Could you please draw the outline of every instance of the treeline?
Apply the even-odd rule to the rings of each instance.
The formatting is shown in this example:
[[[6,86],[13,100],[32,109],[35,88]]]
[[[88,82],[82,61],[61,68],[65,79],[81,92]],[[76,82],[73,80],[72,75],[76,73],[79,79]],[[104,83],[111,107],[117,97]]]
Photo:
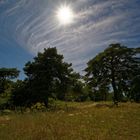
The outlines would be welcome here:
[[[140,102],[140,48],[128,48],[120,44],[111,44],[109,47],[88,62],[85,71],[86,75],[82,76],[74,71],[71,64],[64,62],[64,58],[63,55],[58,54],[56,48],[52,48],[44,49],[44,53],[39,53],[33,60],[26,63],[23,69],[26,76],[25,80],[14,80],[19,76],[19,71],[15,68],[0,68],[0,109],[7,108],[13,109],[16,107],[30,107],[38,103],[43,103],[48,108],[49,99],[68,101],[85,101],[89,100],[96,101],[102,101],[113,100],[114,104],[118,105],[118,102],[125,101],[131,101]]]

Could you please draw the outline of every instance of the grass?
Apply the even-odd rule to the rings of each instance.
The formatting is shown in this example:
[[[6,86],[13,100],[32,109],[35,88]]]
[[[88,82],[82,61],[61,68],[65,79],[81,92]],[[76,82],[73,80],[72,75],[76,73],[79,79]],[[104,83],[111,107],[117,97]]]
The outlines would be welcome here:
[[[101,103],[98,105],[94,103],[89,102],[87,103],[68,103],[66,108],[65,103],[62,103],[60,109],[56,111],[45,112],[35,113],[15,114],[0,116],[0,140],[140,140],[140,104],[132,103],[122,103],[117,107],[110,107],[106,104],[110,103]]]

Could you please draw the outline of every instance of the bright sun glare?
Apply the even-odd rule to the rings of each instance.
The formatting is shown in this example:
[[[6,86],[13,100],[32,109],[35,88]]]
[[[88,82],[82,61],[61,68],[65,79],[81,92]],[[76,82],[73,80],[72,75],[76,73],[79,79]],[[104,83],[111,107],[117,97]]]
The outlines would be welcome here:
[[[68,6],[64,5],[60,7],[57,11],[57,19],[59,20],[60,24],[66,25],[72,23],[74,18],[74,15],[72,9]]]

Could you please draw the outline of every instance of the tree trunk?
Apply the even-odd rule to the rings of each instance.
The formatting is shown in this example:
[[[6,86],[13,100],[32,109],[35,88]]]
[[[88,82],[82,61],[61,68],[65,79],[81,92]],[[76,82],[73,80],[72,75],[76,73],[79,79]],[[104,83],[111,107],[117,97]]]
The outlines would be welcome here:
[[[115,81],[115,76],[113,68],[112,71],[112,85],[114,93],[114,95],[113,100],[114,104],[118,106],[118,92]]]
[[[107,93],[105,92],[104,96],[104,100],[107,101]]]
[[[46,99],[44,101],[45,107],[48,108],[48,97],[46,97]]]
[[[118,105],[118,94],[116,86],[115,81],[112,81],[112,85],[114,93],[114,95],[113,100],[115,105]]]

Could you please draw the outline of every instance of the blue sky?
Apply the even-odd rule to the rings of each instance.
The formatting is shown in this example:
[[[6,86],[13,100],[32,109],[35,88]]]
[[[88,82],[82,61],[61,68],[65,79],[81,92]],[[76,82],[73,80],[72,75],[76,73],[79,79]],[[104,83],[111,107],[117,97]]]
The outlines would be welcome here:
[[[58,50],[58,52],[64,54],[65,61],[73,63],[73,66],[76,71],[81,72],[86,66],[87,61],[92,58],[100,52],[104,50],[110,44],[119,42],[129,47],[140,47],[140,0],[0,0],[0,67],[16,67],[21,70],[26,62],[30,60],[36,55],[38,51],[42,51],[43,48],[52,47],[56,47]],[[60,26],[56,18],[56,12],[59,7],[65,3],[70,6],[75,14],[75,19],[73,23],[67,26]],[[23,73],[22,71],[20,78],[24,77]]]

